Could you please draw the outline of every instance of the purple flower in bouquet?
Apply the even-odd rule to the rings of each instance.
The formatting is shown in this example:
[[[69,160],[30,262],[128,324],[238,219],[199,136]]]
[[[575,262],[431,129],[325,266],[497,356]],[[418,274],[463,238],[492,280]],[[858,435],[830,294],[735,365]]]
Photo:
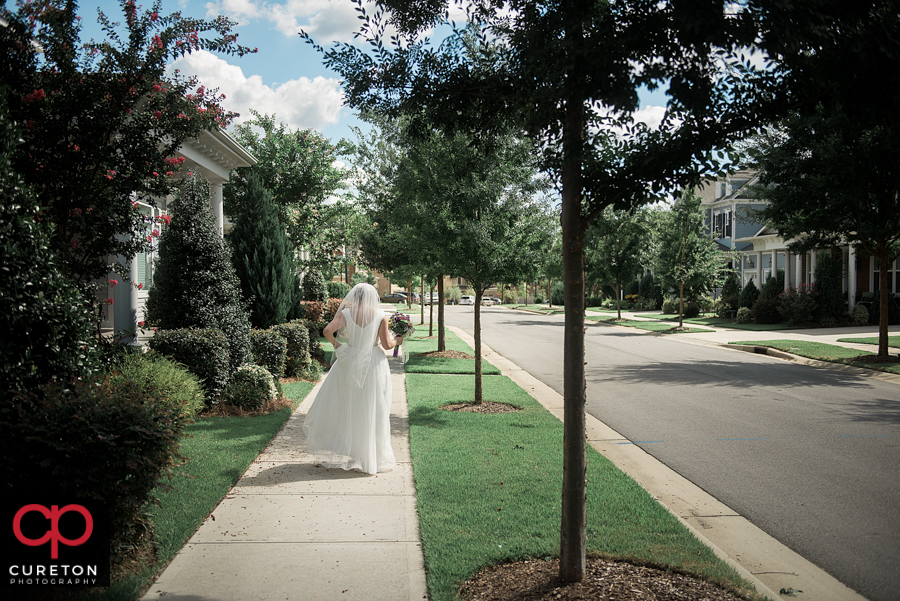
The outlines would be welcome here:
[[[396,336],[406,336],[413,333],[415,331],[408,315],[403,313],[395,312],[389,317],[389,330]],[[395,345],[393,356],[397,356],[398,354],[399,347]]]

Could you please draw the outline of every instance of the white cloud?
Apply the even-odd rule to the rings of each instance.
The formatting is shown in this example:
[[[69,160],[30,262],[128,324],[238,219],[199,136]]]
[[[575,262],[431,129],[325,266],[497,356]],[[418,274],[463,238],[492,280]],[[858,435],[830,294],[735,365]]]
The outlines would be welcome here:
[[[657,129],[661,123],[667,107],[661,106],[656,106],[646,105],[634,113],[634,120],[636,121],[645,123],[651,129]]]
[[[208,18],[214,18],[219,15],[225,15],[232,19],[241,23],[245,22],[260,15],[260,9],[263,4],[252,0],[219,0],[215,2],[208,2],[206,5]]]
[[[225,94],[224,108],[242,114],[237,123],[251,118],[250,109],[266,114],[277,114],[277,120],[295,129],[311,128],[320,131],[326,124],[338,123],[340,110],[343,104],[343,93],[338,79],[321,77],[309,78],[303,77],[275,86],[267,86],[258,75],[245,76],[240,68],[206,51],[197,51],[175,61],[170,67],[179,69],[186,75],[195,75],[208,88],[218,88],[220,93]]]

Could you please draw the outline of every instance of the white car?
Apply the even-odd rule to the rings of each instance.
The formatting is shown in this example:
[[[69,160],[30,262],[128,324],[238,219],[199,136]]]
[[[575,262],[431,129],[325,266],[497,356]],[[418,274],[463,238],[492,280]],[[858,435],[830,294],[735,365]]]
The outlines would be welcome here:
[[[462,296],[460,299],[459,304],[462,305],[474,305],[475,303],[475,297],[473,296]]]
[[[483,297],[481,302],[482,306],[492,306],[495,304],[494,300],[490,297]]]

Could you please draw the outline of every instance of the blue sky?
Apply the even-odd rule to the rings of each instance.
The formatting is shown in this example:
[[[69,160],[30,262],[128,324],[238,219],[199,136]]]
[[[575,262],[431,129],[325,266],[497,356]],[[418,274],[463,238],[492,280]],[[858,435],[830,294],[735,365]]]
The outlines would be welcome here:
[[[307,30],[318,43],[328,47],[330,41],[350,41],[360,23],[351,0],[162,0],[160,13],[164,15],[179,11],[184,15],[211,19],[220,14],[240,23],[235,28],[240,44],[259,49],[257,54],[238,57],[199,52],[178,60],[174,66],[184,73],[197,75],[202,83],[226,95],[225,108],[242,114],[237,122],[250,117],[249,108],[277,116],[278,120],[294,128],[311,128],[334,140],[344,137],[355,141],[350,128],[360,124],[350,109],[342,106],[342,94],[338,75],[323,66],[319,55],[298,36],[299,29]],[[101,33],[97,24],[97,7],[114,21],[124,21],[119,2],[111,0],[81,0],[79,8],[85,38],[99,37]],[[658,121],[665,99],[661,94],[642,95],[643,114],[648,122]],[[145,10],[153,6],[150,0],[136,0]],[[8,6],[14,5],[12,0],[6,0]]]

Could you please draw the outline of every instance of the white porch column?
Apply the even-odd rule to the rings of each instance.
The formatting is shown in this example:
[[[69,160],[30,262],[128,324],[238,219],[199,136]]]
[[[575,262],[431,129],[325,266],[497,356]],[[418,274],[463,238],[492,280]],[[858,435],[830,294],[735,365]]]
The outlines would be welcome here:
[[[795,257],[796,271],[796,287],[800,288],[799,287],[803,282],[802,259],[803,255],[797,254]]]
[[[810,279],[810,283],[815,283],[815,275],[816,263],[817,251],[814,250],[810,252],[810,260],[809,267]]]
[[[216,226],[220,234],[223,235],[224,229],[223,195],[223,185],[220,181],[219,183],[210,182],[210,206],[215,220]]]
[[[787,290],[791,287],[792,270],[791,265],[791,253],[785,248],[785,263],[784,261],[785,269],[785,278],[784,289]]]
[[[140,304],[138,290],[136,286],[139,280],[138,269],[138,257],[137,254],[130,260],[129,267],[129,274],[130,282],[128,282],[129,294],[129,309],[127,313],[130,323],[123,323],[120,329],[133,329],[137,334],[138,330],[138,323],[141,319],[138,315],[139,305]],[[122,342],[131,345],[139,344],[136,335]]]
[[[855,305],[855,295],[857,284],[856,259],[854,246],[850,245],[848,249],[848,306],[851,313]]]
[[[762,276],[763,272],[762,261],[763,254],[761,250],[756,253],[757,259],[757,269],[756,280],[755,285],[761,289],[762,283]]]

